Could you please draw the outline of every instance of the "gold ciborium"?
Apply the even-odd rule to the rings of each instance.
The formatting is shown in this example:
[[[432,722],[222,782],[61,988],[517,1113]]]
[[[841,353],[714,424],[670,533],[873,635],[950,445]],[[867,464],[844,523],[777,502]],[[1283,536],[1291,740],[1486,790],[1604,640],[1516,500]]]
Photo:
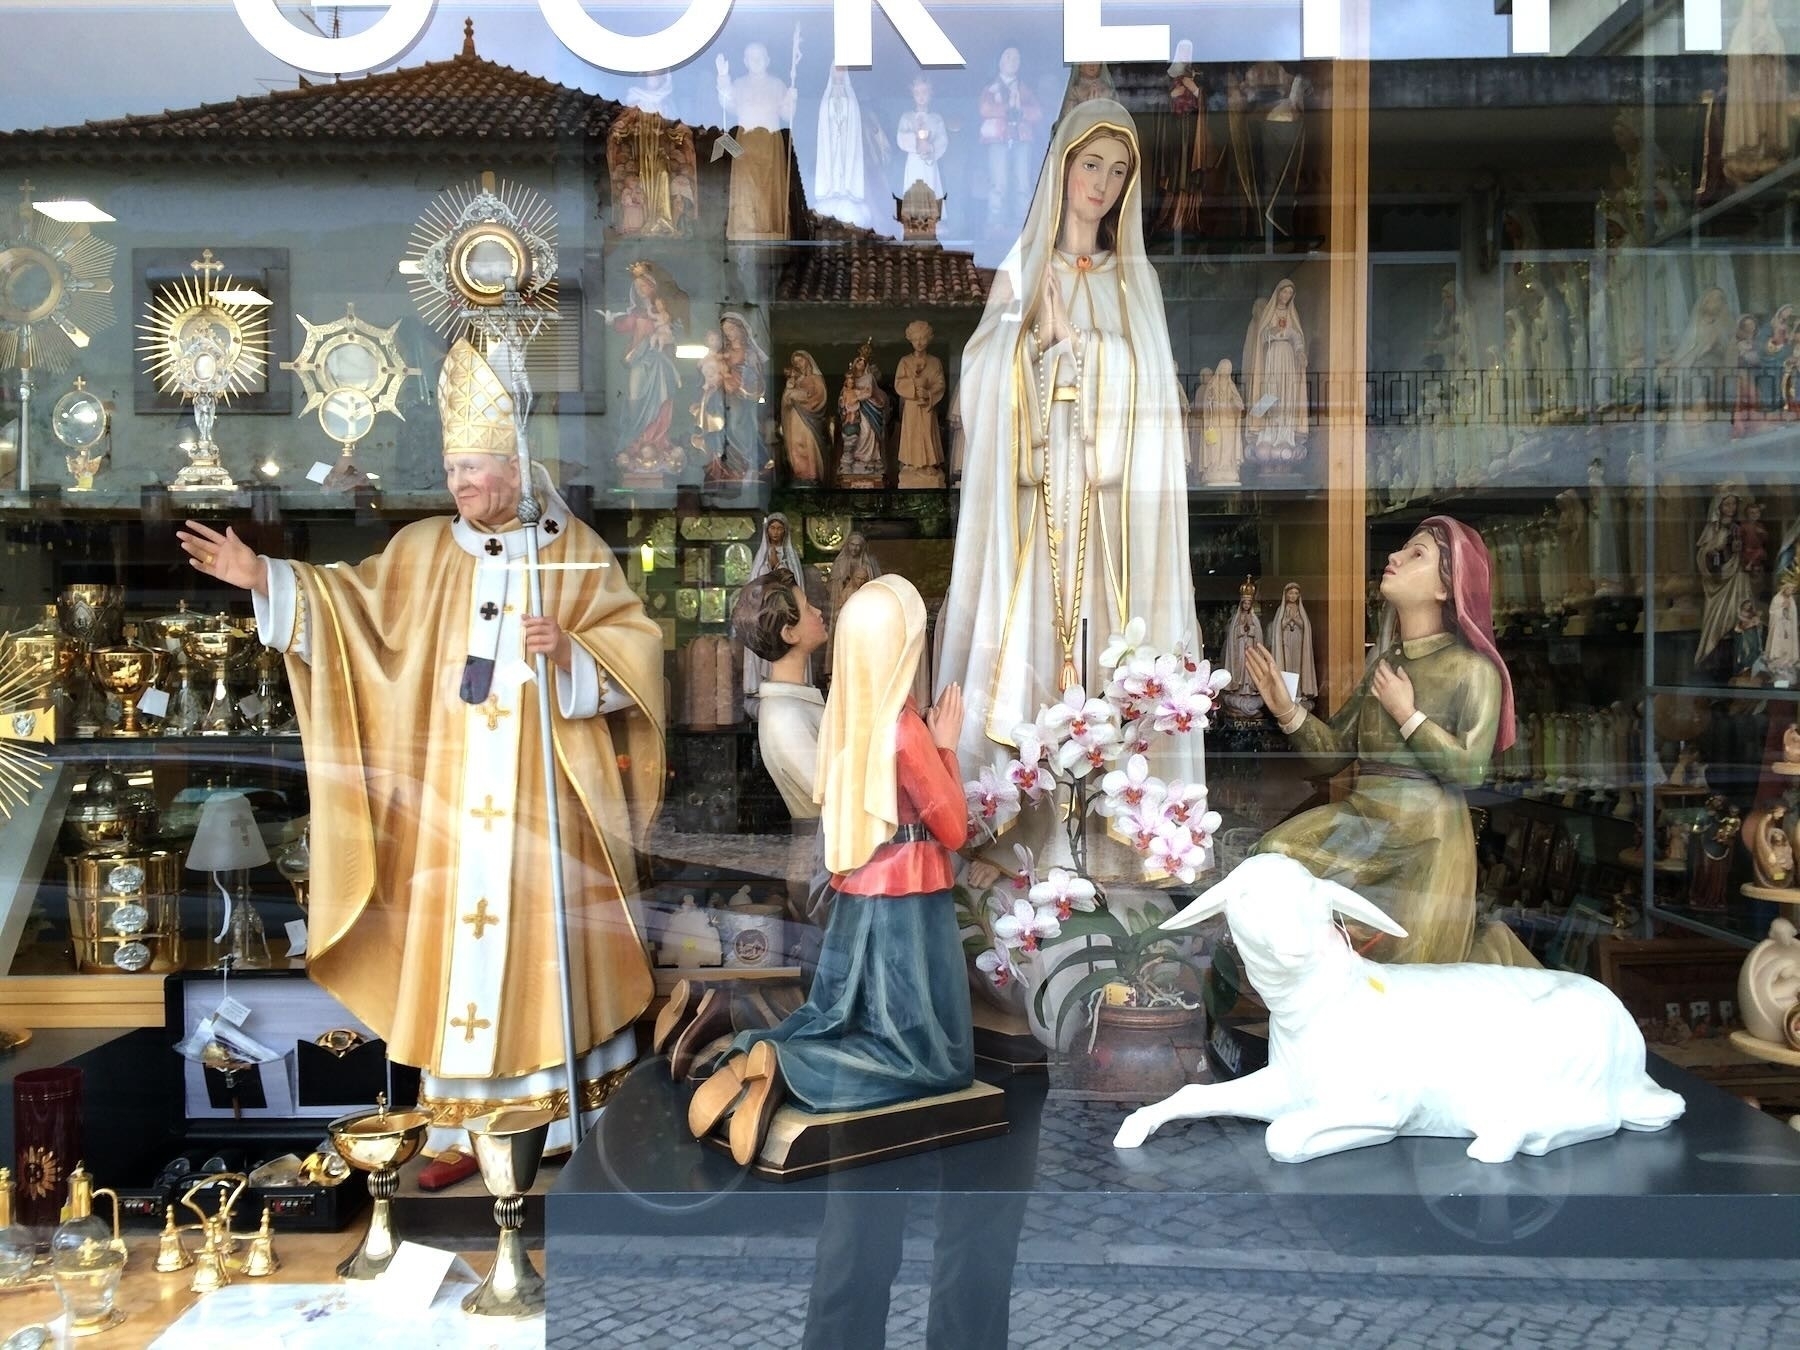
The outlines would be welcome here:
[[[102,688],[119,697],[121,705],[120,725],[106,733],[114,736],[137,737],[146,734],[138,718],[137,701],[156,676],[155,653],[134,644],[98,648],[90,654],[89,666],[95,680]]]
[[[487,1190],[496,1197],[493,1213],[500,1232],[494,1264],[485,1280],[461,1301],[464,1312],[484,1316],[527,1317],[541,1313],[545,1306],[545,1282],[533,1266],[521,1236],[525,1195],[535,1182],[553,1117],[547,1110],[506,1108],[464,1122]]]
[[[204,735],[223,735],[244,729],[242,715],[231,695],[229,681],[242,659],[242,654],[250,642],[243,631],[228,621],[216,621],[204,627],[192,629],[181,635],[182,647],[192,665],[209,671],[214,686],[197,730]]]
[[[416,1109],[388,1112],[385,1095],[379,1095],[374,1111],[362,1111],[341,1117],[328,1124],[327,1133],[337,1151],[352,1167],[369,1173],[368,1188],[374,1203],[368,1230],[358,1250],[338,1266],[337,1274],[344,1279],[375,1279],[389,1266],[398,1245],[392,1222],[391,1201],[398,1188],[398,1169],[418,1154],[431,1121],[428,1113]]]

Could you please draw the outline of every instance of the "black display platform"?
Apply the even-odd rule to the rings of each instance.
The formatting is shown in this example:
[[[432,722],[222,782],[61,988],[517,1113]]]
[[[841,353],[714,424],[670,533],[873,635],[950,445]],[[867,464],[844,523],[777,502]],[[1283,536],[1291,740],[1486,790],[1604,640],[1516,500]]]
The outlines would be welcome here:
[[[1263,1150],[1260,1124],[1236,1120],[1176,1123],[1136,1150],[1115,1150],[1110,1141],[1124,1110],[1112,1106],[1046,1098],[1046,1078],[1021,1074],[1005,1081],[1011,1130],[1003,1137],[798,1182],[764,1183],[694,1142],[683,1127],[686,1093],[648,1063],[629,1077],[546,1199],[547,1244],[556,1274],[579,1278],[583,1252],[618,1250],[613,1236],[674,1238],[652,1246],[665,1255],[683,1251],[682,1238],[814,1238],[829,1210],[865,1197],[968,1197],[966,1216],[1002,1245],[1030,1206],[1034,1228],[1094,1246],[1095,1234],[1116,1242],[1221,1248],[1265,1245],[1273,1255],[1372,1258],[1496,1254],[1514,1257],[1717,1260],[1800,1260],[1800,1134],[1653,1056],[1652,1075],[1688,1099],[1687,1115],[1660,1134],[1622,1134],[1498,1166],[1467,1160],[1464,1140],[1407,1139],[1297,1165],[1274,1163]]]

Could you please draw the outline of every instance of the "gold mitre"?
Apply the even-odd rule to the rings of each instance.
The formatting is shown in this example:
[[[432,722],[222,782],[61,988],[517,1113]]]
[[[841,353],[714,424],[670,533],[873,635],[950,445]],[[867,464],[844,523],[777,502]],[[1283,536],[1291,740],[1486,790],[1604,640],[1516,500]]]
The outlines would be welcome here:
[[[450,348],[439,376],[438,393],[444,454],[487,454],[509,456],[517,455],[513,399],[492,367],[470,342],[461,338]]]

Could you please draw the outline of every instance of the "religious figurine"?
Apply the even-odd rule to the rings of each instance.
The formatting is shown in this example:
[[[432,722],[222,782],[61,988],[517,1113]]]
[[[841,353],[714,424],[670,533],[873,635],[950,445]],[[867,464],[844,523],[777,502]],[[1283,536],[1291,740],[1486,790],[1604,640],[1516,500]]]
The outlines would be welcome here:
[[[1256,611],[1257,585],[1255,579],[1247,577],[1238,589],[1238,602],[1228,621],[1221,642],[1221,663],[1232,677],[1222,694],[1221,702],[1236,720],[1253,720],[1261,717],[1266,705],[1249,672],[1249,655],[1263,637],[1262,625]]]
[[[1097,99],[1116,100],[1116,93],[1112,76],[1103,63],[1078,63],[1071,72],[1058,118],[1065,116],[1080,103]]]
[[[868,582],[883,574],[880,564],[868,547],[866,538],[859,532],[852,531],[848,536],[833,563],[826,587],[826,615],[834,634],[837,618],[850,598]],[[824,652],[824,667],[827,673],[831,672],[834,655],[834,639],[828,637]]]
[[[751,581],[783,568],[795,578],[804,580],[805,575],[797,544],[786,516],[780,512],[773,512],[765,519],[757,551],[753,559],[750,576]],[[758,717],[760,685],[770,674],[770,663],[747,648],[743,653],[741,680],[746,714],[753,718]],[[813,683],[812,667],[809,659],[805,683]]]
[[[1245,205],[1246,234],[1285,241],[1294,237],[1295,207],[1305,148],[1305,81],[1276,62],[1264,61],[1249,65],[1241,78],[1228,87],[1227,107],[1234,174]]]
[[[1624,575],[1625,569],[1618,517],[1618,498],[1605,481],[1605,459],[1596,456],[1588,465],[1587,521],[1588,563],[1593,595],[1597,598],[1613,598],[1625,593]]]
[[[1708,786],[1706,766],[1700,761],[1698,747],[1689,741],[1678,744],[1676,762],[1667,773],[1666,782],[1671,786],[1704,788]]]
[[[957,396],[964,427],[965,462],[953,568],[938,624],[937,688],[959,683],[968,693],[970,714],[959,754],[970,776],[1009,757],[1012,732],[1076,684],[1095,689],[1109,637],[1142,618],[1148,644],[1199,654],[1186,500],[1184,413],[1157,276],[1145,254],[1138,175],[1142,160],[1132,116],[1120,105],[1097,100],[1081,104],[1060,122],[1021,237],[995,278],[984,315],[965,350]],[[1197,784],[1204,780],[1202,736],[1167,737],[1148,757],[1155,775]],[[1000,855],[1010,869],[1015,833],[1031,848],[1063,835],[1051,809],[1022,816]],[[1141,860],[1131,858],[1129,876],[1141,876]]]
[[[1796,594],[1800,592],[1800,573],[1791,570],[1782,574],[1769,607],[1768,626],[1763,655],[1763,662],[1776,688],[1791,688],[1800,678],[1800,608],[1796,602]]]
[[[1739,536],[1740,544],[1739,554],[1740,564],[1751,585],[1752,592],[1759,597],[1767,595],[1770,569],[1769,528],[1763,521],[1764,508],[1761,502],[1751,499],[1744,502]]]
[[[1590,544],[1587,506],[1582,494],[1574,488],[1567,488],[1557,494],[1555,500],[1557,510],[1556,529],[1561,547],[1562,573],[1561,609],[1566,613],[1578,611],[1592,599],[1592,584],[1589,575]],[[1572,632],[1571,628],[1565,626],[1564,632]]]
[[[717,92],[726,125],[730,125],[741,152],[731,162],[726,238],[735,241],[788,239],[790,229],[789,214],[791,150],[786,129],[792,122],[797,97],[793,84],[798,68],[800,45],[796,31],[788,82],[769,73],[770,56],[761,42],[750,43],[744,50],[745,74],[733,81],[728,60],[723,54],[716,56]]]
[[[759,687],[758,742],[762,760],[796,826],[787,867],[788,911],[793,917],[823,926],[824,911],[816,905],[812,879],[818,806],[815,801],[817,747],[825,702],[810,678],[815,653],[822,654],[828,635],[825,616],[808,598],[802,579],[784,567],[776,567],[743,587],[734,605],[731,619],[733,636],[751,656],[768,663],[768,674]]]
[[[1789,833],[1788,810],[1785,804],[1777,802],[1754,810],[1745,816],[1741,830],[1741,839],[1752,860],[1755,885],[1770,890],[1797,891],[1795,883],[1795,856]]]
[[[1759,320],[1755,314],[1745,313],[1738,318],[1731,350],[1732,373],[1731,400],[1731,436],[1738,439],[1754,430],[1760,416],[1760,407],[1757,384],[1760,362],[1758,344]]]
[[[1735,685],[1756,685],[1761,683],[1761,674],[1763,670],[1764,620],[1759,604],[1753,597],[1740,604],[1733,631],[1731,673],[1729,682]]]
[[[1626,489],[1619,499],[1623,524],[1621,539],[1624,569],[1623,576],[1625,593],[1634,596],[1642,596],[1648,575],[1644,537],[1644,509],[1648,493],[1647,474],[1641,451],[1633,450],[1626,460]]]
[[[1246,338],[1244,363],[1248,445],[1247,457],[1266,473],[1292,472],[1306,458],[1308,433],[1307,346],[1291,279],[1282,279],[1266,302],[1257,307]]]
[[[1741,505],[1746,497],[1740,484],[1727,483],[1718,490],[1709,509],[1707,519],[1695,544],[1695,558],[1705,603],[1695,661],[1705,664],[1723,639],[1735,629],[1741,604],[1752,596],[1751,582],[1742,569]]]
[[[1721,418],[1732,394],[1735,357],[1732,319],[1725,291],[1715,286],[1707,290],[1696,304],[1678,349],[1664,367],[1674,375],[1678,417],[1685,423],[1709,424]]]
[[[90,447],[79,447],[72,453],[65,456],[66,469],[74,481],[70,490],[84,492],[93,490],[95,476],[104,466],[108,454],[103,450],[97,452]]]
[[[826,410],[828,395],[825,380],[814,358],[807,351],[797,350],[789,358],[786,381],[781,399],[780,425],[789,474],[795,484],[818,485],[824,482],[827,471],[827,447],[830,435]]]
[[[1745,1029],[1750,1035],[1777,1045],[1785,1045],[1783,1026],[1790,1011],[1800,1000],[1800,945],[1794,924],[1789,918],[1777,918],[1771,923],[1767,938],[1753,949],[1740,968],[1737,987],[1738,1007]]]
[[[1032,148],[1043,113],[1035,95],[1020,75],[1021,58],[1018,47],[1006,47],[999,56],[996,78],[981,90],[979,138],[987,153],[988,187],[986,232],[991,236],[1001,235],[1009,228],[1005,209],[1008,204],[1029,200],[1031,193]]]
[[[760,1152],[775,1111],[784,1100],[810,1113],[862,1111],[967,1088],[973,1079],[973,1041],[967,968],[956,917],[954,852],[967,840],[967,811],[956,751],[965,714],[960,691],[952,684],[924,716],[909,695],[925,641],[926,610],[914,586],[890,575],[866,585],[838,617],[845,645],[824,712],[818,759],[824,859],[836,893],[816,975],[805,1003],[771,1029],[741,1033],[689,1103],[688,1125],[697,1139],[724,1125],[734,1160],[748,1166]]]
[[[1203,370],[1194,397],[1194,409],[1199,441],[1195,455],[1198,480],[1201,486],[1239,486],[1244,458],[1244,400],[1236,385],[1230,360],[1222,359],[1214,371]]]
[[[1795,306],[1785,303],[1775,310],[1767,324],[1758,331],[1756,346],[1754,421],[1765,422],[1782,420],[1785,410],[1785,401],[1782,390],[1784,375],[1795,345]]]
[[[890,400],[881,383],[881,372],[872,355],[872,341],[866,339],[846,371],[838,399],[839,435],[838,484],[843,487],[881,487],[885,484],[887,427],[890,416]]]
[[[1467,307],[1462,301],[1455,281],[1446,281],[1440,290],[1440,313],[1424,346],[1424,368],[1455,374],[1475,369],[1474,342]]]
[[[533,466],[544,614],[529,618],[526,535],[517,522],[522,490],[513,397],[484,358],[465,340],[449,351],[438,384],[446,481],[458,514],[406,524],[380,553],[356,565],[321,566],[258,556],[236,535],[189,521],[177,538],[197,571],[251,592],[261,641],[284,652],[309,774],[312,840],[307,973],[385,1041],[391,1060],[423,1069],[418,1106],[433,1118],[427,1152],[465,1146],[462,1120],[497,1103],[539,1101],[559,1116],[549,1146],[569,1148],[558,951],[546,852],[561,848],[572,912],[567,934],[583,1112],[597,1111],[637,1054],[633,1025],[655,995],[647,959],[626,906],[638,883],[632,852],[659,808],[663,785],[663,636],[630,588],[609,546],[564,503],[541,466]],[[549,835],[543,759],[554,763],[561,837]],[[552,667],[548,686],[515,676],[522,659],[542,653]],[[539,743],[538,698],[550,700],[557,752]]]
[[[1725,178],[1739,188],[1758,180],[1789,161],[1793,148],[1789,101],[1787,50],[1769,0],[1744,0],[1727,46],[1725,100],[1721,164]]]
[[[608,176],[617,213],[611,224],[615,234],[627,237],[687,237],[692,235],[697,213],[693,208],[691,184],[698,180],[693,132],[672,113],[672,79],[667,71],[650,74],[642,86],[633,85],[607,135]],[[689,185],[685,201],[675,185],[679,182]]]
[[[832,66],[821,100],[817,126],[815,172],[809,195],[811,204],[819,213],[865,229],[872,223],[868,197],[869,158],[872,154],[881,164],[886,162],[887,141],[879,126],[871,121],[866,130],[856,93],[843,66]]]
[[[937,410],[946,395],[946,382],[942,360],[926,350],[934,334],[930,324],[920,320],[908,324],[904,335],[913,350],[899,360],[895,372],[895,392],[901,402],[898,487],[903,488],[927,488],[944,486],[944,455]]]
[[[1215,151],[1208,128],[1205,92],[1192,61],[1193,43],[1185,38],[1176,44],[1173,63],[1166,69],[1167,106],[1151,114],[1146,149],[1150,181],[1155,191],[1155,213],[1152,233],[1177,239],[1202,233],[1207,182],[1223,154],[1224,146]]]
[[[1689,907],[1701,910],[1723,910],[1727,903],[1727,889],[1733,854],[1743,823],[1736,809],[1722,796],[1715,795],[1707,799],[1703,812],[1689,827],[1690,842],[1687,852]]]
[[[929,110],[933,91],[930,80],[922,74],[914,78],[910,89],[914,107],[901,115],[896,131],[896,144],[905,155],[901,178],[901,191],[903,195],[916,183],[922,182],[933,198],[942,199],[945,193],[939,166],[948,150],[948,136],[943,116]]]
[[[689,320],[688,297],[660,264],[645,259],[630,264],[631,290],[624,312],[600,311],[613,330],[623,336],[626,344],[622,360],[627,378],[625,393],[618,411],[616,463],[627,477],[657,478],[680,469],[685,461],[684,452],[670,435],[676,398],[683,380],[673,351]]]
[[[1298,583],[1290,582],[1284,586],[1281,602],[1266,624],[1264,637],[1266,647],[1274,656],[1280,671],[1297,676],[1293,697],[1300,706],[1310,711],[1318,694],[1317,671],[1311,623],[1302,600]]]
[[[710,484],[739,484],[755,481],[771,467],[762,432],[762,409],[766,388],[766,355],[752,334],[749,321],[741,311],[727,311],[721,314],[717,355],[717,387],[709,394],[705,389],[694,411],[697,428],[694,444],[706,455],[704,478]]]
[[[1515,725],[1511,680],[1491,636],[1489,558],[1478,533],[1457,520],[1429,517],[1390,558],[1382,575],[1383,631],[1366,678],[1329,724],[1301,708],[1289,695],[1274,654],[1259,644],[1248,655],[1249,675],[1289,740],[1326,776],[1358,764],[1356,784],[1342,800],[1304,812],[1265,834],[1257,851],[1285,853],[1316,875],[1342,881],[1385,911],[1408,935],[1398,938],[1352,927],[1352,941],[1365,956],[1385,961],[1537,964],[1505,924],[1481,922],[1475,913],[1476,853],[1465,791],[1484,782],[1492,757],[1514,743]]]

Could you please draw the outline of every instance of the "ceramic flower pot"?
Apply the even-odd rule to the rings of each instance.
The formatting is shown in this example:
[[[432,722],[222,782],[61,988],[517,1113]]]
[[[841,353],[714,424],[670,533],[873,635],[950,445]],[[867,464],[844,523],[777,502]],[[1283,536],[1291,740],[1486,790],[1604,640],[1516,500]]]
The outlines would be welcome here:
[[[1201,1009],[1178,1007],[1138,1007],[1101,1002],[1096,1012],[1096,1025],[1082,1028],[1069,1052],[1066,1082],[1055,1084],[1083,1097],[1114,1102],[1144,1104],[1160,1100],[1187,1083],[1208,1080],[1204,1062],[1205,1019]]]

